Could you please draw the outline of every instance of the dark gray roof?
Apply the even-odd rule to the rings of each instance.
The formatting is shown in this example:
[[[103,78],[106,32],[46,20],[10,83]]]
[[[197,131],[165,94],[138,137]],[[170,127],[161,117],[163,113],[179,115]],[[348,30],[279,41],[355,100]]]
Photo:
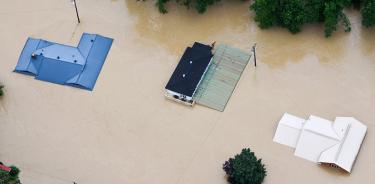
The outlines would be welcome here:
[[[193,94],[208,65],[213,55],[211,54],[212,47],[210,46],[195,42],[193,47],[188,47],[182,57],[165,88],[172,91],[188,96],[192,97]]]

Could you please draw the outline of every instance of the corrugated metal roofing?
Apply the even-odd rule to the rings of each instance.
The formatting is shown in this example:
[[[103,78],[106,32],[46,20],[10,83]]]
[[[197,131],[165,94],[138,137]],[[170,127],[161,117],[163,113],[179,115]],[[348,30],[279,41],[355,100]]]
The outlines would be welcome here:
[[[193,98],[197,103],[223,112],[229,100],[251,56],[251,55],[240,50],[236,48],[231,47],[227,45],[218,45],[215,49],[213,59]]]

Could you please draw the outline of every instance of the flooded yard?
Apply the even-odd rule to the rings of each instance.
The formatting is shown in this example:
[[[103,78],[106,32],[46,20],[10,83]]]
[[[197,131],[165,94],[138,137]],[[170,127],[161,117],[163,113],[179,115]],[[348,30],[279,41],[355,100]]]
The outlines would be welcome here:
[[[203,16],[172,3],[168,4],[169,13],[164,15],[159,13],[152,0],[146,2],[131,0],[77,0],[82,23],[78,25],[73,4],[68,0],[1,0],[0,5],[0,57],[0,82],[5,85],[5,96],[0,99],[0,161],[18,166],[21,170],[21,181],[26,184],[66,184],[75,182],[79,184],[215,184],[226,184],[225,173],[221,167],[224,162],[245,147],[251,148],[265,162],[268,173],[264,184],[316,183],[327,184],[372,184],[375,179],[375,140],[373,132],[375,125],[375,29],[366,29],[361,26],[359,12],[352,10],[346,11],[352,23],[352,32],[346,33],[341,28],[329,38],[324,38],[323,25],[307,25],[300,34],[293,35],[287,30],[279,28],[260,30],[253,20],[253,13],[249,11],[249,2],[227,0],[210,7]],[[201,106],[187,107],[165,99],[163,95],[165,86],[185,48],[195,41],[209,44],[214,41],[231,45],[250,52],[252,45],[257,42],[257,68],[250,61],[223,113]],[[353,116],[368,126],[368,131],[352,173],[348,175],[322,167],[294,156],[292,149],[272,142],[278,121],[285,111],[304,118],[312,114],[332,120],[337,116]],[[113,44],[95,87],[92,92],[35,80],[31,77],[12,72],[28,36],[76,46],[83,32],[95,33],[114,38]]]

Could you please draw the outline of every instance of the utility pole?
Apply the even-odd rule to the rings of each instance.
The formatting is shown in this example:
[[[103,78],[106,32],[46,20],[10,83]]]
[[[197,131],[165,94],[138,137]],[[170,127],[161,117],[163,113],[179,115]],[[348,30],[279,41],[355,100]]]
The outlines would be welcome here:
[[[76,15],[77,15],[78,23],[80,23],[79,13],[78,12],[76,0],[73,0],[73,4],[75,5]]]
[[[258,43],[255,43],[252,48],[252,49],[254,56],[254,66],[256,67],[257,66],[256,57],[256,44]]]

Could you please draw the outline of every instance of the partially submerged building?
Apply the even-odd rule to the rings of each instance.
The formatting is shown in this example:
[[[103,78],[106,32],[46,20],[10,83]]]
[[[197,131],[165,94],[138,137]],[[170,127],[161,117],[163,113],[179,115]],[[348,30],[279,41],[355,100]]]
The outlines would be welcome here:
[[[2,164],[0,161],[0,170],[6,171],[6,172],[10,172],[11,171],[11,168],[10,167],[8,167]],[[0,178],[0,179],[2,179]],[[0,180],[0,181],[2,181]]]
[[[209,66],[212,60],[213,54],[211,53],[212,47],[210,46],[195,42],[193,46],[186,49],[170,79],[165,88],[167,97],[187,104],[192,105],[195,103],[193,97]]]
[[[337,117],[334,122],[315,116],[311,116],[306,120],[286,113],[280,120],[273,140],[278,143],[295,148],[294,154],[297,156],[316,163],[329,166],[343,170],[350,173],[354,164],[366,134],[367,128],[364,124],[352,117]]]
[[[89,90],[93,90],[97,79],[104,63],[113,41],[113,39],[94,34],[84,33],[77,47],[68,46],[40,39],[28,38],[28,39],[23,49],[14,72],[17,72],[29,75],[35,76],[35,79],[46,81],[59,84],[68,85]]]
[[[193,105],[197,103],[223,112],[248,62],[251,55],[238,49],[223,44],[213,47],[199,43],[194,43],[193,47],[188,47],[182,57],[171,77],[165,88],[167,97],[188,105]]]

